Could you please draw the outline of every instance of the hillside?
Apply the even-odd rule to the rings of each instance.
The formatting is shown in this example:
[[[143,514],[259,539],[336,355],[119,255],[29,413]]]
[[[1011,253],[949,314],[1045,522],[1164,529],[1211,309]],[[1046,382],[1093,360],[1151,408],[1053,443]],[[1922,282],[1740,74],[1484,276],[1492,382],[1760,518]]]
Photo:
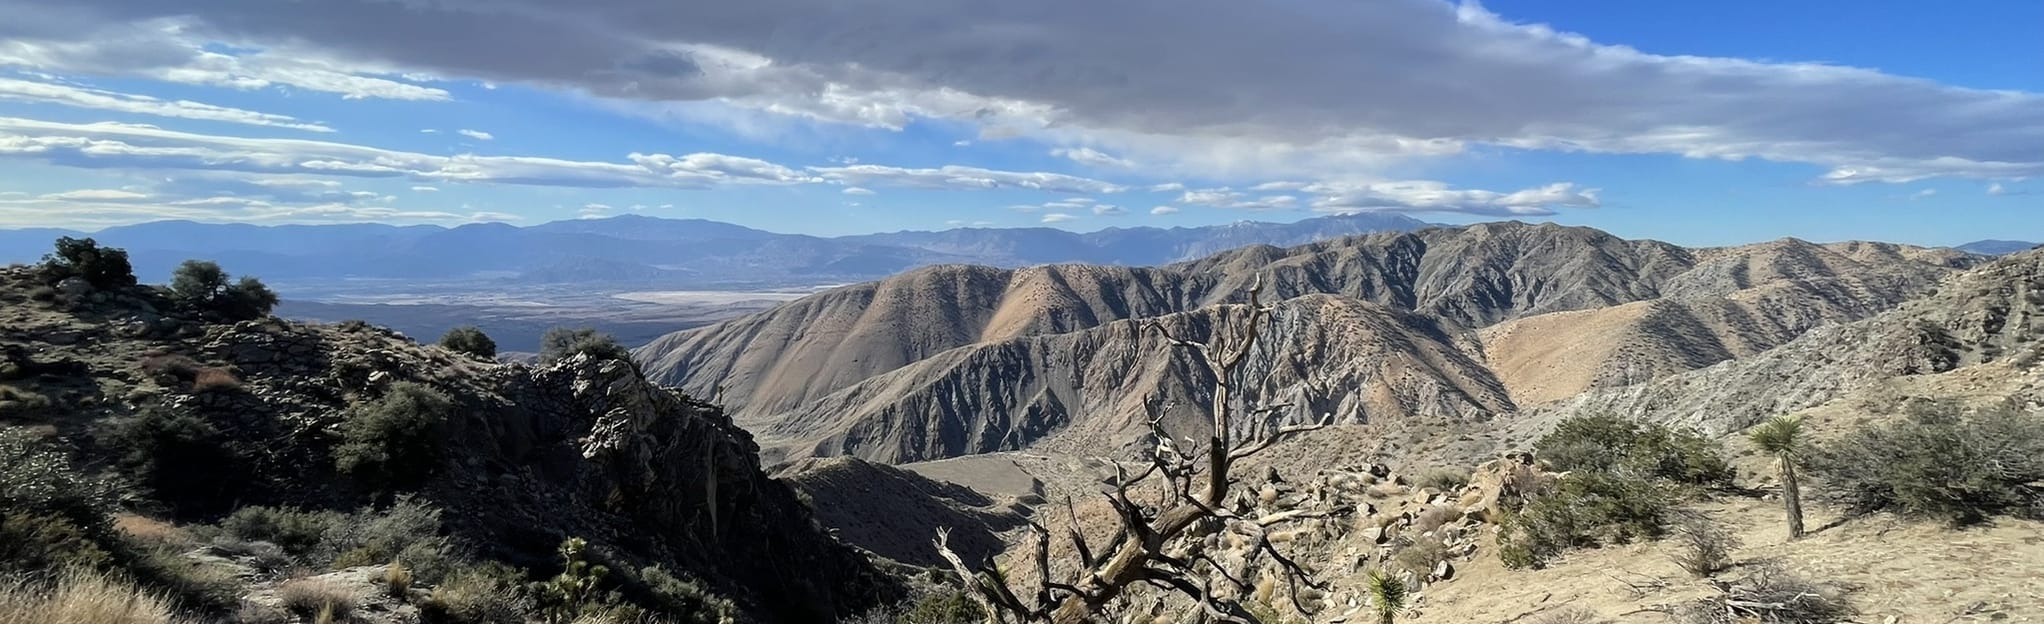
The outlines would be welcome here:
[[[260,505],[339,511],[388,504],[397,493],[439,509],[446,536],[471,556],[547,575],[559,562],[554,548],[570,537],[581,537],[621,570],[660,566],[736,601],[749,619],[806,623],[855,612],[894,592],[865,558],[819,530],[794,491],[762,472],[756,443],[716,407],[646,382],[629,362],[578,355],[539,367],[486,363],[362,324],[316,325],[265,319],[233,323],[211,322],[187,313],[149,286],[99,291],[74,279],[53,292],[33,267],[0,269],[0,426],[31,431],[74,450],[78,465],[106,469],[128,465],[134,422],[174,422],[186,432],[219,430],[217,442],[180,442],[181,464],[158,464],[154,471],[181,470],[204,478],[150,481],[123,468],[116,477],[136,490],[127,503],[150,522],[204,527],[236,508]],[[447,419],[430,433],[436,460],[387,481],[345,471],[334,456],[353,414],[383,397],[446,396]],[[773,599],[786,594],[807,596],[800,603]]]
[[[2044,329],[2044,250],[2010,255],[1948,279],[1929,294],[1864,320],[1821,327],[1765,353],[1646,383],[1590,392],[1559,404],[1544,413],[1542,421],[1596,411],[1649,414],[1658,419],[1722,431],[1741,429],[1764,418],[1819,405],[1854,391],[1876,387],[1899,377],[1941,373],[1979,364],[2007,362],[2019,369],[2031,369],[2044,355],[2038,336]]]
[[[1862,319],[1898,304],[1978,259],[1963,253],[1871,243],[1815,244],[1791,239],[1735,248],[1687,249],[1653,241],[1627,241],[1595,230],[1516,222],[1348,237],[1286,249],[1257,245],[1186,263],[1153,268],[1057,265],[1018,270],[946,265],[821,293],[761,313],[664,337],[636,352],[653,378],[699,394],[718,396],[739,421],[789,457],[848,454],[895,463],[1022,447],[1067,426],[1075,448],[1110,448],[1141,432],[1137,418],[1161,406],[1196,404],[1205,384],[1180,362],[1161,357],[1156,336],[1138,336],[1136,320],[1198,318],[1239,296],[1258,275],[1294,314],[1278,334],[1297,359],[1259,369],[1284,396],[1320,395],[1310,414],[1334,413],[1342,422],[1483,419],[1597,388],[1637,383],[1762,352],[1823,324]]]

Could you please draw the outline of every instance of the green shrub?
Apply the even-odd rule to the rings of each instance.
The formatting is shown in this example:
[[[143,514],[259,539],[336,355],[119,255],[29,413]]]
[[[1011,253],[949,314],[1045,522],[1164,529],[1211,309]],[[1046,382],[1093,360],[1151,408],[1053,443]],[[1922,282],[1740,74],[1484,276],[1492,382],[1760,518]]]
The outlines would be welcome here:
[[[1605,414],[1575,417],[1565,420],[1535,443],[1535,455],[1561,471],[1629,472],[1645,477],[1699,485],[1716,485],[1728,483],[1733,473],[1715,442],[1693,431]]]
[[[0,572],[21,572],[44,571],[66,568],[103,569],[113,563],[113,556],[103,544],[103,536],[94,535],[89,529],[61,516],[32,513],[0,511]]]
[[[1641,538],[1658,538],[1666,532],[1669,512],[1676,500],[1675,489],[1669,484],[1646,478],[1584,470],[1562,478],[1551,493],[1533,499],[1522,509],[1508,515],[1502,524],[1498,540],[1500,557],[1509,568],[1540,567],[1569,549],[1593,547],[1609,543],[1624,543]]]
[[[459,567],[450,572],[442,583],[435,587],[420,605],[421,619],[428,624],[523,624],[532,608],[527,598],[521,593],[522,576],[518,571],[501,563],[489,562],[478,565]]]
[[[56,563],[103,562],[117,547],[109,516],[116,493],[108,482],[81,474],[74,469],[65,454],[31,432],[18,427],[0,426],[0,483],[0,530],[6,539],[0,541],[0,570],[46,570]]]
[[[472,326],[456,327],[448,332],[439,340],[439,346],[455,352],[469,355],[475,358],[487,361],[495,359],[497,352],[497,344],[479,328]]]
[[[43,258],[43,268],[57,278],[80,277],[99,289],[108,290],[133,286],[137,283],[127,252],[121,249],[101,246],[92,238],[78,238],[63,237],[56,240],[54,252]]]
[[[243,496],[251,481],[240,451],[232,438],[201,416],[169,408],[158,408],[144,411],[114,428],[109,444],[117,454],[116,463],[123,473],[148,490],[154,499],[181,515],[203,515],[224,512]]]
[[[550,624],[565,624],[576,621],[587,615],[606,612],[619,603],[620,597],[617,592],[605,589],[610,571],[608,567],[590,561],[587,542],[580,538],[568,538],[558,548],[563,567],[562,572],[550,579],[532,584],[529,589],[536,602],[541,621]]]
[[[334,450],[337,469],[375,488],[398,488],[422,483],[437,472],[444,444],[443,427],[455,408],[449,396],[428,386],[410,382],[397,382],[380,398],[353,406],[341,426],[342,443]]]
[[[172,300],[191,310],[216,314],[235,320],[247,320],[267,316],[278,302],[278,296],[258,279],[245,276],[230,284],[229,275],[217,264],[209,261],[189,260],[180,265],[175,271],[169,288]]]
[[[640,570],[640,580],[645,586],[651,598],[649,608],[682,624],[716,624],[729,621],[735,611],[735,606],[729,601],[703,588],[697,583],[678,577],[658,566],[650,566]]]
[[[273,543],[283,549],[286,554],[305,562],[310,562],[319,554],[322,543],[329,531],[349,519],[346,515],[329,511],[315,511],[273,507],[252,506],[238,509],[224,519],[218,527],[235,539]]]
[[[399,560],[409,567],[418,581],[427,584],[437,583],[460,564],[461,558],[453,542],[441,533],[441,511],[435,506],[411,497],[402,497],[384,510],[365,510],[342,519],[329,526],[322,537],[320,551],[332,569],[384,564]]]
[[[986,615],[981,605],[966,590],[951,590],[930,592],[914,600],[896,620],[896,624],[971,624],[985,621]]]
[[[550,363],[576,355],[587,354],[597,358],[624,360],[630,362],[630,353],[611,336],[588,328],[577,329],[553,328],[544,333],[538,359],[541,364]]]
[[[2003,405],[1968,414],[1949,402],[1916,405],[1905,418],[1861,427],[1835,440],[1821,443],[1804,458],[1810,474],[1818,484],[1814,497],[1856,513],[1890,510],[1909,515],[1940,519],[1958,525],[1976,523],[1996,515],[2044,518],[2044,513],[2044,453],[2044,415],[2025,413],[2014,405]]]

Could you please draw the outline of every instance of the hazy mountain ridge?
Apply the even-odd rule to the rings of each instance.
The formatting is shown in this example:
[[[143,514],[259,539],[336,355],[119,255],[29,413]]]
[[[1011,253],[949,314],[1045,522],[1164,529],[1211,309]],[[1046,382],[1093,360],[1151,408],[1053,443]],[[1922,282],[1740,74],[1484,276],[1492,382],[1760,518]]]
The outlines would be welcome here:
[[[1285,396],[1330,396],[1306,414],[1334,413],[1346,422],[1482,419],[1568,396],[1590,388],[1637,383],[1765,351],[1821,324],[1861,319],[1908,299],[1979,258],[1958,252],[1872,243],[1816,244],[1790,239],[1733,248],[1689,249],[1654,241],[1628,241],[1588,228],[1496,223],[1351,237],[1289,248],[1257,246],[1151,270],[1062,264],[1014,271],[949,265],[826,292],[751,316],[667,336],[638,351],[651,376],[695,393],[719,393],[738,419],[793,456],[849,454],[885,461],[906,461],[1021,448],[1059,428],[1094,432],[1101,441],[1141,434],[1131,414],[1150,414],[1162,403],[1196,404],[1203,384],[1194,371],[1134,333],[1132,319],[1195,317],[1238,298],[1255,276],[1264,275],[1269,297],[1295,303],[1282,307],[1321,322],[1290,326],[1275,339],[1307,356],[1294,367],[1314,375],[1279,371],[1267,390]],[[1599,346],[1558,362],[1550,359],[1556,344]],[[1607,317],[1596,323],[1546,322],[1547,315]],[[1304,394],[1316,377],[1341,380]]]
[[[2025,241],[1988,239],[1972,242],[1956,246],[1955,248],[1966,252],[1992,256],[2005,255],[2024,251],[2038,247],[2039,243]]]
[[[1295,223],[1246,223],[1194,228],[1118,228],[1083,234],[1046,228],[972,229],[830,237],[782,234],[702,219],[667,219],[630,215],[601,219],[559,221],[524,227],[489,222],[456,227],[361,224],[267,226],[166,221],[114,227],[89,234],[59,229],[0,231],[0,260],[28,262],[39,258],[56,236],[91,236],[103,243],[129,249],[140,276],[166,275],[177,264],[189,258],[207,258],[229,266],[260,267],[262,276],[274,280],[361,278],[497,279],[512,283],[633,283],[719,285],[841,282],[878,278],[920,266],[949,263],[1019,266],[1058,262],[1133,265],[1164,264],[1250,243],[1292,244],[1371,231],[1418,229],[1428,224],[1401,215],[1324,216]]]

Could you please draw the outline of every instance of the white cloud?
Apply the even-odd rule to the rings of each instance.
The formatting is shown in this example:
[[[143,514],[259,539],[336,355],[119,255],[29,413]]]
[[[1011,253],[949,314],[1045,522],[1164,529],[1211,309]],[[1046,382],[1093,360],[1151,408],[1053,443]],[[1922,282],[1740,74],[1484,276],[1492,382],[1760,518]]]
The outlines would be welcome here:
[[[411,186],[410,189],[415,192],[437,192],[441,190],[436,187],[419,185],[421,186]]]
[[[1937,194],[1937,189],[1931,188],[1927,188],[1918,191],[1910,195],[1908,199],[1915,200],[1928,198]]]
[[[1492,216],[1533,216],[1552,215],[1557,207],[1592,208],[1600,205],[1597,189],[1577,189],[1571,183],[1560,183],[1508,193],[1485,190],[1451,188],[1447,184],[1433,181],[1399,181],[1393,182],[1339,183],[1315,183],[1301,189],[1317,195],[1310,204],[1316,211],[1338,213],[1379,211],[1392,212],[1448,212]]]
[[[1177,198],[1176,203],[1225,208],[1252,210],[1281,210],[1295,208],[1298,201],[1296,197],[1289,195],[1276,195],[1255,197],[1226,188],[1189,190]]]
[[[421,129],[420,132],[424,134],[437,134],[441,132],[440,130],[428,128],[429,129]]]
[[[972,141],[968,140],[958,140],[953,142],[953,147],[967,147],[972,145]]]
[[[1068,193],[1115,193],[1127,190],[1124,186],[1104,181],[1056,173],[1000,171],[974,167],[951,165],[935,168],[906,168],[876,165],[852,165],[836,167],[813,167],[809,169],[826,179],[857,186],[891,186],[930,189],[965,190],[987,190],[1009,188]]]
[[[1153,215],[1168,215],[1180,213],[1180,209],[1172,206],[1160,205],[1150,209],[1149,213]]]
[[[494,136],[490,133],[471,129],[460,129],[455,133],[474,139],[484,141],[494,140]]]
[[[1125,159],[1114,157],[1088,147],[1058,148],[1051,150],[1050,155],[1065,158],[1086,166],[1095,167],[1130,168],[1135,167],[1134,163]]]
[[[1674,154],[1699,158],[1763,158],[1825,165],[1829,182],[1902,181],[1931,177],[2022,178],[2044,174],[2044,98],[2034,93],[1970,89],[1864,69],[1817,64],[1651,54],[1536,25],[1510,23],[1474,3],[1421,0],[1300,3],[1279,11],[1252,3],[1188,0],[1163,20],[1142,11],[1104,11],[1082,0],[1045,0],[1026,12],[990,11],[977,4],[879,3],[853,11],[802,10],[783,2],[681,3],[634,0],[455,2],[207,2],[177,8],[127,0],[0,0],[0,14],[11,18],[0,44],[0,63],[48,71],[146,77],[245,89],[280,85],[353,97],[448,99],[447,92],[420,83],[435,79],[522,83],[614,100],[710,103],[789,117],[895,129],[923,116],[972,124],[988,139],[1028,134],[1059,144],[1085,144],[1143,163],[1236,175],[1285,171],[1308,178],[1372,173],[1366,166],[1463,152],[1470,144],[1573,151]],[[1339,76],[1301,88],[1298,76]],[[1228,46],[1186,46],[1187,42],[1232,41]]]
[[[1096,205],[1091,208],[1092,213],[1097,216],[1117,216],[1127,214],[1127,210],[1118,206],[1112,205]]]
[[[1182,183],[1172,182],[1153,185],[1148,190],[1152,192],[1177,192],[1185,190],[1186,186]]]
[[[146,199],[150,197],[148,194],[125,190],[115,189],[85,189],[40,195],[42,199],[63,200],[87,200],[110,201]]]
[[[58,104],[71,107],[124,113],[285,128],[317,132],[333,132],[332,128],[319,124],[302,122],[292,117],[219,106],[184,100],[167,101],[148,96],[115,92],[70,85],[22,80],[0,77],[0,99]]]
[[[860,187],[851,186],[843,189],[841,192],[847,195],[872,195],[876,194],[874,191]]]
[[[64,165],[142,169],[175,169],[334,176],[408,178],[421,182],[475,182],[578,187],[654,187],[698,189],[730,184],[791,184],[820,182],[822,178],[762,160],[718,154],[629,154],[626,162],[593,162],[522,156],[431,155],[340,143],[293,139],[248,138],[180,132],[146,125],[107,122],[75,124],[0,117],[0,157],[28,158]]]
[[[1040,222],[1046,224],[1053,224],[1073,221],[1077,219],[1075,216],[1063,213],[1048,213],[1041,217]]]
[[[2001,196],[2007,194],[2006,189],[1999,183],[1991,183],[1985,192],[1991,196]]]

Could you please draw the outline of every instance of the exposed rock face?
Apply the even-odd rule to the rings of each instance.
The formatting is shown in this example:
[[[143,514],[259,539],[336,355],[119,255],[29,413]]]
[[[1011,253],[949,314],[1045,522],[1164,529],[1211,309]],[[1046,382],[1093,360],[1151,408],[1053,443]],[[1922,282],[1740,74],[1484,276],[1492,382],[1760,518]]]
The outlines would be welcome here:
[[[1025,447],[1055,430],[1090,452],[1144,433],[1139,420],[1159,413],[1176,420],[1205,396],[1207,381],[1133,321],[1158,318],[1202,337],[1218,306],[1234,300],[1260,275],[1270,296],[1298,312],[1273,334],[1283,343],[1251,368],[1271,375],[1264,396],[1312,403],[1294,418],[1332,413],[1345,422],[1395,423],[1420,417],[1433,423],[1478,420],[1600,388],[1639,383],[1762,352],[1823,324],[1863,319],[1921,292],[1941,277],[1980,260],[1958,252],[1869,243],[1815,244],[1791,239],[1737,248],[1687,249],[1653,241],[1628,241],[1591,229],[1510,222],[1354,237],[1292,248],[1250,247],[1159,269],[1061,265],[1012,270],[947,265],[823,293],[760,314],[666,337],[636,353],[656,378],[702,395],[715,395],[780,458],[849,454],[893,463]]]
[[[146,410],[171,409],[195,414],[253,450],[221,471],[248,477],[234,497],[242,503],[348,509],[378,497],[335,470],[330,451],[350,405],[379,395],[398,382],[420,383],[447,395],[457,408],[444,429],[443,461],[415,494],[441,507],[448,531],[486,556],[543,571],[555,564],[554,548],[566,537],[582,537],[618,565],[657,565],[696,578],[764,621],[823,622],[861,610],[897,591],[864,556],[827,535],[790,488],[763,472],[754,440],[716,407],[646,381],[629,362],[577,356],[543,367],[485,363],[363,324],[311,325],[270,319],[232,324],[209,324],[159,316],[138,306],[149,297],[110,293],[47,305],[26,302],[28,271],[0,271],[0,346],[8,385],[59,400],[62,408],[25,417],[0,412],[0,424],[48,423],[79,447],[90,450],[102,425]]]

